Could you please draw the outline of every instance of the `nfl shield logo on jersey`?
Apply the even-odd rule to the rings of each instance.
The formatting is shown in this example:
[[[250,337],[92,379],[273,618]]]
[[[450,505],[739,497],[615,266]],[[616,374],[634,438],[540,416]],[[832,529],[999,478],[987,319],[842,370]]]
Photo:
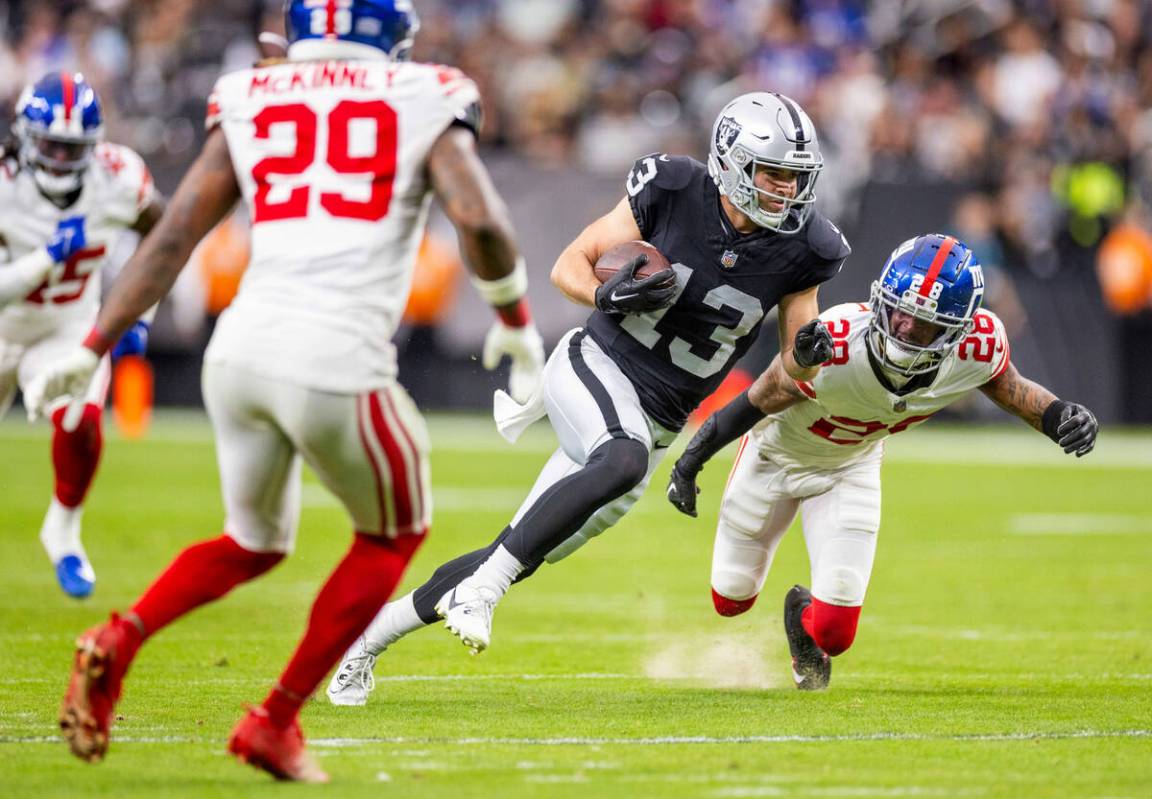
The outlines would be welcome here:
[[[730,269],[734,267],[739,256],[732,250],[726,250],[722,255],[720,261],[721,265],[726,269]]]

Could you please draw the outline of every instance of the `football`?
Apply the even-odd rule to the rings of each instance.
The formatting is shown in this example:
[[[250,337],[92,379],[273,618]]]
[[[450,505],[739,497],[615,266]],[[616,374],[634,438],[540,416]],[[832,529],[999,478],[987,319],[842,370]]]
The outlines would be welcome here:
[[[656,248],[647,242],[637,240],[623,243],[615,246],[603,253],[596,263],[594,269],[596,277],[603,283],[639,254],[644,254],[648,255],[648,262],[638,269],[636,275],[640,278],[649,276],[670,268],[669,260]]]

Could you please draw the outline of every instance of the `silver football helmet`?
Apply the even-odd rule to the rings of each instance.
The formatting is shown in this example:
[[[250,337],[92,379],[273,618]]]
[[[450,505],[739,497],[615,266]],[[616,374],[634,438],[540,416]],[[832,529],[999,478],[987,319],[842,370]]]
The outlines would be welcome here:
[[[776,93],[752,92],[741,96],[728,103],[720,113],[713,126],[708,163],[709,172],[719,190],[737,208],[760,226],[784,234],[796,233],[803,227],[813,209],[816,183],[824,164],[812,121],[799,105],[789,98]],[[754,178],[758,165],[797,172],[797,188],[794,196],[784,196],[756,187]],[[761,206],[762,198],[772,203],[783,203],[779,210],[767,210]]]

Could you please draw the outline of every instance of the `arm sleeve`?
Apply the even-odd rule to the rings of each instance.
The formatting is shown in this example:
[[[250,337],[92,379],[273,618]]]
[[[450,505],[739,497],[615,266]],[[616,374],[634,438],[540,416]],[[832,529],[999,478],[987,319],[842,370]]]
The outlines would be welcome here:
[[[702,469],[705,463],[726,446],[750,430],[761,420],[765,418],[765,414],[753,405],[746,390],[718,411],[709,417],[696,433],[674,466],[682,472],[694,476]]]

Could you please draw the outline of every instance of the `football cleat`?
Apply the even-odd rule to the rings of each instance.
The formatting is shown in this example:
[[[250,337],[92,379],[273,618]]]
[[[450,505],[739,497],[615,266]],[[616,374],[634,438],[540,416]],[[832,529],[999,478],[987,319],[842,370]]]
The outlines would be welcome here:
[[[342,706],[361,706],[366,704],[368,696],[374,689],[375,685],[373,670],[378,656],[370,653],[366,649],[365,640],[362,635],[345,654],[326,690],[327,696],[332,704]]]
[[[55,571],[58,582],[62,590],[71,597],[81,599],[88,597],[93,592],[95,581],[95,576],[91,566],[87,560],[76,554],[68,554],[55,563]]]
[[[83,760],[94,763],[102,760],[108,750],[110,729],[113,719],[115,706],[121,695],[122,683],[131,658],[129,641],[130,629],[114,612],[110,620],[88,630],[77,639],[71,678],[61,707],[59,722],[63,737],[68,741],[72,753]]]
[[[493,611],[497,601],[494,592],[482,586],[474,587],[465,581],[446,593],[436,604],[435,610],[445,621],[445,627],[462,640],[464,645],[470,648],[472,654],[478,654],[487,648],[490,642]]]
[[[329,778],[307,751],[299,722],[295,719],[287,728],[279,728],[272,724],[265,709],[261,707],[248,707],[247,712],[234,729],[228,741],[228,751],[242,762],[267,772],[278,780],[314,783],[327,783]]]
[[[811,592],[803,586],[795,585],[786,594],[784,608],[784,624],[792,660],[792,672],[796,687],[800,690],[822,690],[828,688],[831,672],[831,658],[816,643],[804,628],[802,622],[803,610],[811,604]]]

